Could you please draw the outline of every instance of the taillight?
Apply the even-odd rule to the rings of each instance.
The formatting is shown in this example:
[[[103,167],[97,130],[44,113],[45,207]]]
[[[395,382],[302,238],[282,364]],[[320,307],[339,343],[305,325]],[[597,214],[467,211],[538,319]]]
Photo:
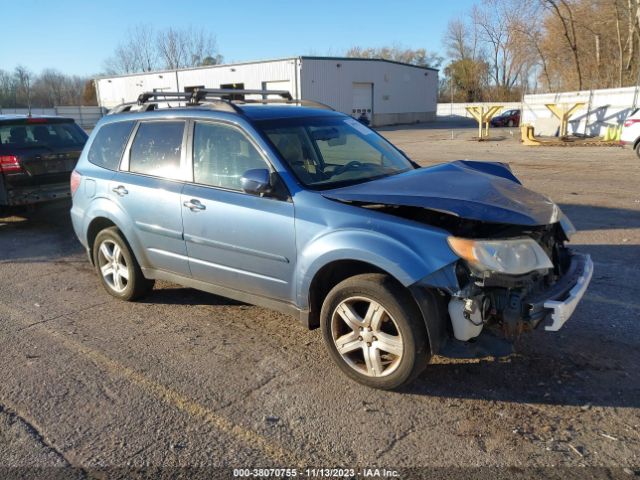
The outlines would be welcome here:
[[[640,123],[640,119],[629,119],[624,122],[624,127],[629,127],[636,123]]]
[[[21,172],[22,168],[20,163],[18,157],[14,155],[2,155],[0,158],[0,172],[7,173],[12,173]]]
[[[71,174],[70,181],[70,185],[71,195],[75,194],[76,191],[80,185],[82,177],[80,173],[79,173],[75,170],[73,170]]]

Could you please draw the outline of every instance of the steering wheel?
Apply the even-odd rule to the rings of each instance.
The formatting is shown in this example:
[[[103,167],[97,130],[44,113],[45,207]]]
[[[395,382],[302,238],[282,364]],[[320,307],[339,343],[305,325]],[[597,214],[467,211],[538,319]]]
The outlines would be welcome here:
[[[345,172],[354,168],[359,168],[363,166],[362,162],[353,160],[355,161],[351,161],[346,164],[335,169],[332,173],[335,177],[335,175],[339,175]]]

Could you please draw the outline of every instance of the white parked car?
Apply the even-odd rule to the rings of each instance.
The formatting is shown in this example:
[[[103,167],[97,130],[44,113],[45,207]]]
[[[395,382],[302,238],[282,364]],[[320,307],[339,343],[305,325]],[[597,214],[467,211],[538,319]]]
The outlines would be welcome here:
[[[640,158],[640,109],[636,109],[626,120],[624,123],[621,136],[621,143],[625,145],[631,145]]]

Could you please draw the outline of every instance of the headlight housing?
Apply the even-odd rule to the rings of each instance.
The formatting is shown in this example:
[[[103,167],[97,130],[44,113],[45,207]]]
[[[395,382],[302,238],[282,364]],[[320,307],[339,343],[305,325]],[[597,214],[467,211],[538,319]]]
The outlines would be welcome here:
[[[461,238],[450,236],[448,242],[453,251],[477,270],[516,275],[523,274],[536,270],[554,268],[551,260],[538,243],[528,237],[500,240],[477,240]]]

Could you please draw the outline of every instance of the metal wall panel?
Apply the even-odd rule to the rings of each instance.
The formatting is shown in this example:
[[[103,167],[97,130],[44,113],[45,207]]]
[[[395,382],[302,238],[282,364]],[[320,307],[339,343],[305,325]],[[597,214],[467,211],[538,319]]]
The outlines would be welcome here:
[[[184,87],[197,86],[204,86],[208,88],[219,88],[221,84],[243,83],[246,89],[262,89],[262,82],[279,81],[295,98],[297,89],[296,84],[296,69],[297,59],[289,59],[239,64],[211,66],[172,71],[153,72],[142,74],[96,79],[99,104],[104,107],[111,108],[122,103],[135,101],[140,93],[151,91],[155,89],[167,91],[184,91]]]
[[[373,83],[373,106],[374,114],[435,113],[437,104],[438,72],[390,62],[346,59],[316,59],[303,57],[301,68],[301,80],[302,98],[323,102],[342,112],[351,113],[353,102],[353,83]]]

